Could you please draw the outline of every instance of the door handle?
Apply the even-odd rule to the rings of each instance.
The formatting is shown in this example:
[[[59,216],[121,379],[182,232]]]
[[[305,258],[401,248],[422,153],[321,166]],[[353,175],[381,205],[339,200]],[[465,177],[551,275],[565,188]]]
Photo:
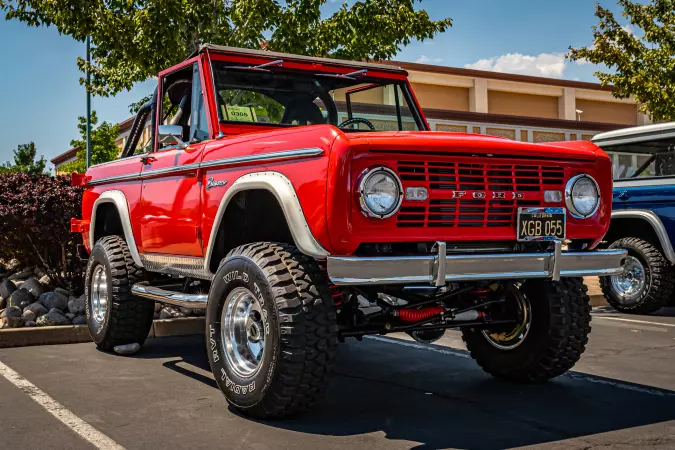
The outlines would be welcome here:
[[[626,200],[630,198],[630,196],[628,192],[624,190],[625,191],[621,191],[618,197],[621,200]]]
[[[141,158],[141,162],[145,165],[147,165],[157,160],[156,159],[154,156],[147,155],[142,157]]]

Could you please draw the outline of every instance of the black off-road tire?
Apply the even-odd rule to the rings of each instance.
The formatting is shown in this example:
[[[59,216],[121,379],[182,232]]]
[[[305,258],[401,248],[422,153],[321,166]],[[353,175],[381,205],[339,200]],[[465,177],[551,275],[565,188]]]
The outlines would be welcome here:
[[[532,321],[528,333],[520,345],[510,350],[496,348],[478,328],[463,329],[463,339],[469,352],[483,370],[498,378],[510,381],[523,383],[542,382],[563,374],[572,368],[585,350],[591,328],[591,308],[586,286],[581,278],[565,278],[558,282],[530,280],[524,283],[521,288],[530,302]]]
[[[131,285],[144,279],[144,271],[134,263],[127,244],[121,236],[107,236],[100,239],[92,249],[86,269],[85,278],[86,317],[92,339],[100,349],[108,351],[113,350],[115,346],[137,343],[142,346],[152,326],[154,308],[153,302],[135,297],[131,294]],[[103,322],[97,323],[92,312],[91,295],[92,275],[99,264],[103,266],[107,277],[108,295],[108,306]]]
[[[293,246],[279,243],[260,242],[244,245],[232,250],[221,263],[210,289],[206,318],[206,334],[207,352],[212,370],[219,387],[232,406],[249,416],[265,419],[289,416],[306,410],[322,397],[327,386],[337,348],[337,323],[335,310],[326,275],[312,258],[306,256]],[[233,301],[229,295],[236,288],[247,288],[259,303],[267,322],[263,352],[256,372],[247,377],[239,376],[232,368],[223,350],[221,328],[221,315],[226,303]]]
[[[610,277],[600,277],[600,285],[603,293],[608,303],[620,312],[634,314],[647,314],[655,312],[671,302],[675,288],[675,276],[673,268],[669,262],[657,247],[646,241],[638,238],[626,237],[612,243],[608,248],[620,248],[628,250],[628,255],[637,258],[641,263],[645,271],[645,287],[635,302],[630,304],[624,303],[612,285]]]

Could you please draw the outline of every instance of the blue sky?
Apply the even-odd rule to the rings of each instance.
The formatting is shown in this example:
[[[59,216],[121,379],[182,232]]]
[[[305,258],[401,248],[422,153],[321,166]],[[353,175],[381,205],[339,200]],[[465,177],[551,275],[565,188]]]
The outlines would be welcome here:
[[[593,0],[544,1],[539,0],[424,0],[418,7],[425,8],[433,18],[452,17],[454,26],[431,41],[413,43],[400,51],[397,60],[518,73],[586,81],[597,81],[593,75],[595,66],[566,62],[562,56],[570,45],[579,46],[591,44],[591,26],[596,23]],[[78,80],[81,75],[76,66],[76,58],[84,55],[84,44],[60,35],[54,28],[31,28],[15,20],[7,21],[0,14],[0,60],[4,62],[0,75],[0,128],[3,138],[0,148],[0,162],[12,159],[12,151],[19,144],[35,141],[39,152],[49,159],[68,149],[70,140],[78,137],[76,118],[86,112],[85,93]],[[123,92],[112,98],[93,97],[92,105],[101,121],[119,122],[129,117],[128,105],[151,92],[154,87],[152,80],[137,85],[129,92]],[[338,7],[341,1],[329,0],[325,8],[327,14]],[[601,0],[602,5],[616,9],[614,0]]]

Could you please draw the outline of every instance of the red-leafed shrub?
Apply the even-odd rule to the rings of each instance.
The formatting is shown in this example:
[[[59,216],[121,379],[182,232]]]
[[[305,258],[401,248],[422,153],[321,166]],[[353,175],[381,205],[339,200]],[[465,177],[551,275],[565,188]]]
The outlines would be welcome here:
[[[0,174],[0,259],[8,260],[15,257],[25,266],[33,266],[42,267],[56,284],[77,290],[81,287],[83,264],[77,256],[77,245],[81,243],[81,234],[70,232],[70,221],[72,217],[81,217],[82,187],[70,187],[70,178],[62,176],[31,175],[20,173]]]

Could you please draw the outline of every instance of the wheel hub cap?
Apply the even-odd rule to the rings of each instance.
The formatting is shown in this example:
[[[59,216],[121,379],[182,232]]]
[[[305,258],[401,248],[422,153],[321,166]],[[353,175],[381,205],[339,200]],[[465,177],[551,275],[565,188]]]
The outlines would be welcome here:
[[[108,288],[106,271],[104,266],[98,264],[92,273],[90,291],[90,308],[94,322],[95,327],[99,328],[105,319],[108,308]]]
[[[620,302],[626,304],[632,304],[639,298],[646,285],[646,271],[639,259],[629,255],[625,259],[623,274],[615,275],[610,277],[612,289],[618,294]]]
[[[532,320],[531,310],[529,301],[522,291],[514,288],[508,295],[512,297],[506,301],[515,302],[515,310],[518,320],[514,328],[504,331],[481,330],[487,341],[495,347],[501,350],[511,350],[516,348],[524,342],[529,332]]]
[[[256,374],[263,360],[267,323],[264,314],[259,302],[252,292],[243,287],[238,287],[229,293],[221,314],[221,345],[229,366],[237,375],[243,378],[249,378]]]

